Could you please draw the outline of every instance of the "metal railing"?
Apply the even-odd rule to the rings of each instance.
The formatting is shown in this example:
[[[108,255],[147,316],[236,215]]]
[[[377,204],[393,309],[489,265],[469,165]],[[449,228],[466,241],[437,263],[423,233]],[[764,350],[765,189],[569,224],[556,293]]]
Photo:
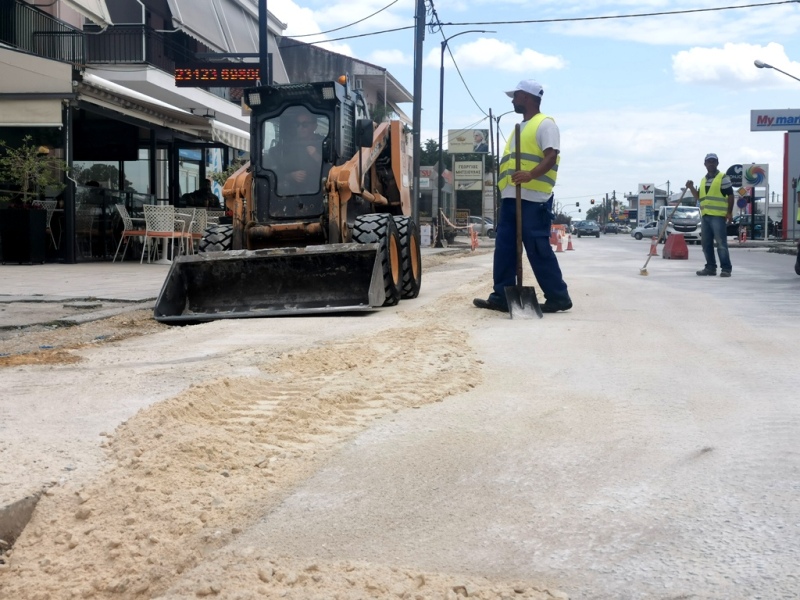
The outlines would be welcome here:
[[[48,58],[71,62],[75,64],[83,64],[83,32],[27,4],[18,0],[14,2],[0,2],[0,41],[13,47]]]

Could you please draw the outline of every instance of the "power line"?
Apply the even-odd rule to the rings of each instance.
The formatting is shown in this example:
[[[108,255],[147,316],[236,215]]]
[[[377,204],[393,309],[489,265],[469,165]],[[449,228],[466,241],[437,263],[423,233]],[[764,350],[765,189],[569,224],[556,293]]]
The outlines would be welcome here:
[[[290,36],[294,38],[310,37],[313,36],[327,34],[342,30],[365,21],[378,14],[386,10],[398,2],[400,0],[394,0],[387,5],[373,13],[363,18],[343,26],[325,31],[314,33],[295,35]]]
[[[456,22],[442,23],[439,25],[458,26],[497,25],[539,24],[603,20],[624,19],[678,15],[685,14],[726,11],[730,10],[800,3],[800,0],[780,0],[782,1],[711,8],[691,9],[645,13],[584,17],[579,17],[544,19],[505,21],[469,22]]]
[[[435,33],[445,26],[513,25],[579,22],[586,21],[623,19],[667,16],[708,12],[717,12],[749,8],[753,8],[791,4],[799,4],[800,0],[782,0],[774,2],[760,3],[723,7],[642,13],[615,15],[526,20],[506,21],[469,22],[452,22],[442,23],[437,16],[435,22],[428,23],[429,30]],[[315,44],[361,38],[413,29],[413,25],[401,27],[312,42],[308,44]]]

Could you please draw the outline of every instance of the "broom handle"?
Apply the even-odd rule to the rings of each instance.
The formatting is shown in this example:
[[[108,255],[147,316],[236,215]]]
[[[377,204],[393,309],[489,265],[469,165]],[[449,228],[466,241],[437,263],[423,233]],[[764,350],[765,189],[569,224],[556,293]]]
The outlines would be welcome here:
[[[516,271],[517,285],[522,287],[523,283],[522,254],[522,213],[521,184],[516,184]],[[520,126],[518,122],[515,126],[515,171],[521,171],[520,135]]]
[[[682,200],[689,188],[684,188],[684,189],[680,197],[672,211],[671,210],[669,217],[665,221],[664,228],[660,231],[657,239],[656,244],[660,243],[662,235],[666,235],[667,223],[671,220]],[[652,254],[648,254],[648,256],[642,270],[645,270],[648,264]]]

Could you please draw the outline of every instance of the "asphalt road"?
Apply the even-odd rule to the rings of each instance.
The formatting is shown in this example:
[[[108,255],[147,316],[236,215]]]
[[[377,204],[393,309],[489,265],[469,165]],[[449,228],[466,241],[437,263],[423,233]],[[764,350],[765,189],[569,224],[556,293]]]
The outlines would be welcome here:
[[[539,582],[567,592],[572,599],[795,598],[800,594],[800,451],[800,416],[795,359],[800,353],[800,278],[793,273],[794,256],[769,253],[762,249],[732,249],[733,278],[696,277],[703,264],[699,247],[691,246],[689,260],[650,259],[647,278],[640,275],[650,244],[624,235],[574,240],[575,251],[558,254],[575,306],[571,311],[524,322],[470,306],[472,298],[490,292],[491,253],[474,254],[426,269],[421,298],[367,316],[239,321],[182,328],[85,352],[85,364],[48,370],[34,390],[30,385],[32,367],[0,373],[3,388],[31,417],[18,413],[5,441],[9,450],[35,442],[36,428],[45,432],[49,455],[58,454],[59,439],[52,427],[42,428],[47,397],[60,402],[78,390],[85,394],[62,415],[58,429],[69,432],[70,477],[93,477],[104,457],[96,448],[98,431],[111,430],[141,407],[170,397],[187,387],[223,373],[258,377],[257,361],[326,343],[371,340],[384,344],[394,331],[413,329],[422,349],[409,350],[418,365],[402,376],[413,381],[415,368],[428,374],[437,366],[417,355],[441,335],[467,333],[461,351],[474,362],[479,384],[440,401],[385,413],[347,441],[307,478],[286,491],[277,506],[227,544],[231,549],[255,547],[321,561],[360,561],[446,573],[467,573],[495,579]],[[236,553],[219,552],[173,581],[172,590],[236,557]],[[378,399],[391,393],[374,377],[362,384]],[[402,352],[377,370],[401,373]],[[97,390],[97,374],[113,366],[114,374]],[[365,343],[355,363],[380,350]]]

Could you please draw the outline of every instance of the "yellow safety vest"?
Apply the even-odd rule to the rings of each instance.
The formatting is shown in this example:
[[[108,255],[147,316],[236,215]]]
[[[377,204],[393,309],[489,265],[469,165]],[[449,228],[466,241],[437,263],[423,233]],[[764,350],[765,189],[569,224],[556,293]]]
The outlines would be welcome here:
[[[707,180],[705,176],[702,178],[699,192],[701,215],[718,216],[727,217],[728,209],[728,202],[727,198],[723,196],[721,189],[723,174],[719,171],[714,178],[706,192]]]
[[[523,128],[520,135],[520,170],[529,171],[538,165],[544,158],[543,150],[539,146],[536,140],[536,134],[540,125],[544,119],[553,118],[538,112]],[[512,135],[507,141],[500,165],[498,186],[501,191],[507,186],[512,185],[511,176],[516,170],[516,154],[511,152]],[[522,188],[551,194],[557,178],[558,166],[560,162],[560,154],[558,152],[555,165],[549,171],[538,178],[521,184]]]

